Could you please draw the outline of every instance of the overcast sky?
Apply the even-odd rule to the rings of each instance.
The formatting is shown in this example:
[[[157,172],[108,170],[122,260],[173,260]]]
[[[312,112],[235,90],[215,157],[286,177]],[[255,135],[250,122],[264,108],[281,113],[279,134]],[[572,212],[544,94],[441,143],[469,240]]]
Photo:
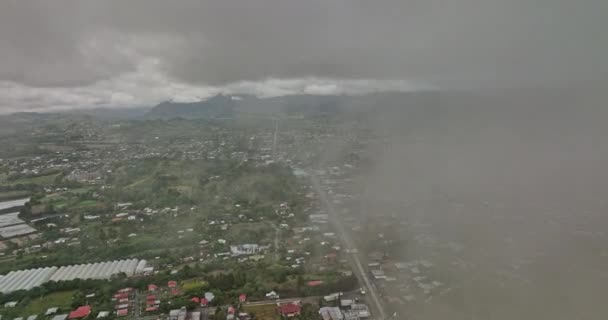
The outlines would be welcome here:
[[[218,92],[249,93],[265,96],[299,93],[358,93],[381,90],[416,90],[424,88],[454,88],[459,89],[543,85],[602,79],[608,73],[608,0],[316,0],[126,1],[34,1],[6,0],[0,2],[0,112],[70,108],[149,105],[167,99],[190,100],[202,98]]]

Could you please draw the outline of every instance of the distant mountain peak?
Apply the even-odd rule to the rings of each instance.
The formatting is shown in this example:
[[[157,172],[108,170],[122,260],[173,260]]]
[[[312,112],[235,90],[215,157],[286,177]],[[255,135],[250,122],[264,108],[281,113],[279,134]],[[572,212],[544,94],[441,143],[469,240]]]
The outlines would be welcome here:
[[[146,119],[160,119],[183,118],[187,119],[206,118],[226,118],[233,117],[234,113],[235,103],[231,97],[224,95],[221,93],[207,99],[207,100],[195,102],[181,102],[165,101],[152,108],[146,115]]]

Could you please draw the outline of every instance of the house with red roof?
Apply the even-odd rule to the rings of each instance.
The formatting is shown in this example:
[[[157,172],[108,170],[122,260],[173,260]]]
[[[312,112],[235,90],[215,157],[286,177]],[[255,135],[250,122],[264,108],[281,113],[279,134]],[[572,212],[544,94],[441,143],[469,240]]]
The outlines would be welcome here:
[[[119,310],[120,309],[124,309],[129,307],[129,304],[117,304],[119,305],[115,305],[115,309]]]
[[[328,254],[324,256],[327,260],[331,261],[335,261],[337,257],[337,254],[335,253],[328,253]]]
[[[204,298],[202,298],[201,297],[200,302],[201,307],[207,307],[209,303],[208,299]]]
[[[148,307],[151,306],[158,305],[160,304],[160,300],[159,299],[158,300],[156,295],[148,295],[146,298],[146,304]]]
[[[149,284],[148,287],[148,291],[154,292],[155,291],[158,289],[158,288],[159,287],[154,284]]]
[[[74,310],[69,313],[68,319],[78,319],[83,318],[87,316],[91,313],[91,306],[85,305],[87,306],[81,306]]]
[[[242,312],[244,313],[239,313],[237,317],[238,320],[251,320],[252,318],[249,314]]]
[[[127,293],[118,293],[113,296],[113,298],[118,300],[128,298],[129,296],[129,294]]]
[[[199,304],[200,304],[200,298],[198,297],[195,297],[191,298],[191,301],[196,303]]]
[[[247,298],[247,295],[243,293],[239,295],[239,301],[242,303],[246,302]]]
[[[160,300],[155,300],[153,301],[151,300],[146,302],[146,307],[157,306],[161,305],[160,304]]]
[[[315,280],[307,282],[307,286],[311,287],[318,286],[323,284],[323,281],[319,280]]]
[[[236,310],[233,306],[229,306],[227,310],[227,315],[226,320],[234,320],[235,318]]]
[[[292,303],[279,304],[278,307],[278,311],[282,318],[289,318],[293,317],[298,316],[301,314],[301,308],[300,304],[296,302],[292,302]]]
[[[146,307],[145,311],[148,312],[153,312],[158,310],[158,306],[149,306],[151,307]]]
[[[177,282],[175,281],[168,281],[167,287],[168,286],[169,288],[173,288],[177,287]]]
[[[125,309],[121,309],[117,310],[117,316],[121,317],[124,316],[128,315],[129,311],[126,307]]]

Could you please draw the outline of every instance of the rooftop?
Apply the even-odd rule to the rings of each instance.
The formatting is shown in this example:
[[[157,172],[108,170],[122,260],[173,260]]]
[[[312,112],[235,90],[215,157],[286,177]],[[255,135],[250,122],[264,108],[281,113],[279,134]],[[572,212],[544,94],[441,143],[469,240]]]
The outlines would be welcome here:
[[[70,313],[68,317],[69,319],[73,319],[82,318],[88,316],[91,312],[91,306],[87,306],[81,306],[79,307],[75,310],[71,312]]]
[[[297,303],[285,303],[287,304],[283,304],[279,305],[279,312],[283,315],[298,314],[301,312],[301,308],[299,304]]]

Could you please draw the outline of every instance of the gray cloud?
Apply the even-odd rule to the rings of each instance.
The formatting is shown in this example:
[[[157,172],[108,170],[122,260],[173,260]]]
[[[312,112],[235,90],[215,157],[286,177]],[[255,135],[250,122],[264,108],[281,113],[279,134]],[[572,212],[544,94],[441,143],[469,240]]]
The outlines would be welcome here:
[[[323,78],[278,79],[272,78],[256,81],[241,81],[220,86],[203,86],[174,81],[161,72],[159,59],[147,58],[140,61],[135,69],[107,79],[100,80],[86,86],[68,87],[34,87],[14,82],[0,81],[0,113],[8,113],[18,111],[42,111],[61,110],[77,108],[149,106],[168,99],[179,101],[197,101],[219,93],[238,94],[251,94],[263,97],[268,97],[295,94],[362,94],[380,91],[411,91],[430,88],[413,82],[394,80],[331,79]]]
[[[63,88],[90,86],[137,71],[144,59],[156,59],[159,71],[169,82],[202,87],[220,87],[237,83],[264,81],[271,79],[327,79],[377,81],[406,81],[455,88],[522,86],[600,79],[608,74],[608,63],[603,59],[608,55],[607,22],[608,2],[600,0],[567,1],[563,0],[513,1],[489,0],[371,1],[323,0],[295,1],[274,0],[238,1],[147,1],[5,1],[0,4],[0,38],[1,42],[0,80],[34,88],[46,87]]]

